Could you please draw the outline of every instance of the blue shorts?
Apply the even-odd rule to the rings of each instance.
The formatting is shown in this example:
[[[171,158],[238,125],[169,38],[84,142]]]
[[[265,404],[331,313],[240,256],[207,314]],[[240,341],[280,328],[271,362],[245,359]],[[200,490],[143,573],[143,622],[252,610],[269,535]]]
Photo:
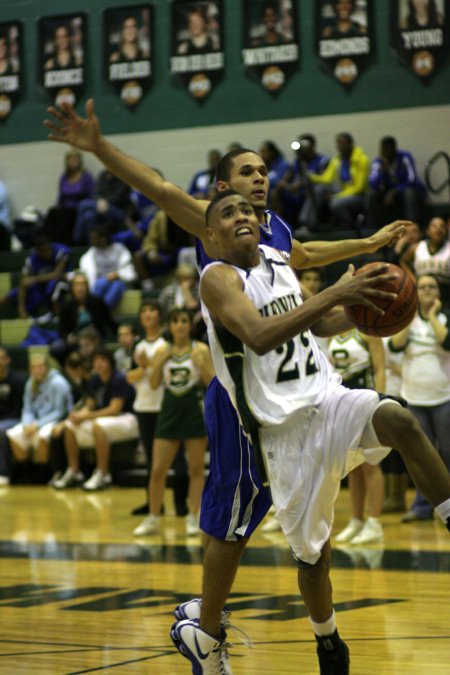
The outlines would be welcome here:
[[[252,446],[241,428],[237,414],[226,391],[215,377],[207,389],[204,402],[204,414],[210,453],[210,471],[203,490],[200,519],[200,528],[209,535],[221,540],[235,541],[242,537],[249,537],[264,517],[272,503],[269,489],[263,486],[257,472]]]

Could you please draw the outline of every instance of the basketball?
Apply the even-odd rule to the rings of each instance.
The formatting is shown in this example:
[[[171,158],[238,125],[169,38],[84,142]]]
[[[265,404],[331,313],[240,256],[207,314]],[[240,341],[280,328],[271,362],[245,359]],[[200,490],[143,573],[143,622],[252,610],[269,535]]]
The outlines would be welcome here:
[[[412,277],[399,267],[393,264],[389,264],[385,274],[398,274],[398,278],[385,282],[380,283],[376,288],[383,291],[397,294],[397,298],[393,300],[378,298],[371,298],[372,302],[385,311],[384,315],[376,314],[371,308],[358,304],[344,307],[348,319],[363,333],[371,336],[384,337],[391,336],[399,332],[411,322],[417,310],[418,301],[416,285]],[[355,274],[357,275],[377,267],[380,263],[376,262],[365,265],[357,270]]]

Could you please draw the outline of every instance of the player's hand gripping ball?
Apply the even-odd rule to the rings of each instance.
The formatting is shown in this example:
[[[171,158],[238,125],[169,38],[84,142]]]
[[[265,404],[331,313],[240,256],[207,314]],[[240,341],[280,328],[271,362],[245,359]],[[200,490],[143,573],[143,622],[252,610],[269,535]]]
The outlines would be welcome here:
[[[345,312],[348,318],[362,333],[372,336],[382,337],[391,336],[401,331],[411,322],[417,310],[418,302],[416,285],[411,276],[398,266],[389,264],[386,274],[398,274],[397,278],[389,281],[380,283],[376,288],[383,291],[397,294],[397,298],[393,300],[378,298],[372,298],[372,302],[385,311],[383,315],[378,314],[368,307],[361,304],[357,304],[345,307]],[[370,270],[379,265],[376,261],[363,266],[356,271],[356,275]]]

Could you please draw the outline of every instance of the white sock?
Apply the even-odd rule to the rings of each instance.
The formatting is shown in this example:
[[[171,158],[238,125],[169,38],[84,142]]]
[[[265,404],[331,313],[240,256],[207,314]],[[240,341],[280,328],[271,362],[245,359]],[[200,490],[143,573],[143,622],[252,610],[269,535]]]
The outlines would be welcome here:
[[[319,637],[332,635],[335,632],[336,628],[335,611],[333,610],[331,617],[326,621],[322,623],[317,623],[310,618],[310,621],[312,625],[314,633]]]
[[[450,517],[450,498],[435,507],[435,510],[443,521],[445,523],[447,523],[447,521]]]

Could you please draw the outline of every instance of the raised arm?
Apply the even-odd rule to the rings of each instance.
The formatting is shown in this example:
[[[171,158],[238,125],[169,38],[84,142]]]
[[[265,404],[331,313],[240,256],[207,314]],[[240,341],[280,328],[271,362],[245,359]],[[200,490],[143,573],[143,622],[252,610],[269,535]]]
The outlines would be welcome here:
[[[95,114],[93,98],[86,102],[86,117],[79,116],[69,104],[63,103],[59,109],[54,107],[48,108],[51,118],[43,123],[51,132],[48,137],[53,141],[62,142],[94,154],[105,167],[127,184],[143,193],[169,215],[171,219],[188,232],[202,239],[205,235],[205,212],[208,202],[194,199],[177,186],[161,177],[157,171],[121,151],[107,140],[101,133],[99,121]]]
[[[216,324],[224,327],[259,355],[263,355],[316,324],[319,319],[336,305],[360,303],[382,313],[372,302],[370,298],[381,297],[395,298],[395,294],[387,294],[373,287],[388,279],[392,279],[392,275],[382,274],[386,266],[382,264],[375,271],[354,276],[354,267],[350,266],[349,271],[334,285],[312,297],[295,309],[280,315],[268,317],[262,317],[255,306],[244,292],[241,278],[234,269],[225,265],[213,265],[203,276],[201,282],[201,297],[208,308],[212,319]]]

